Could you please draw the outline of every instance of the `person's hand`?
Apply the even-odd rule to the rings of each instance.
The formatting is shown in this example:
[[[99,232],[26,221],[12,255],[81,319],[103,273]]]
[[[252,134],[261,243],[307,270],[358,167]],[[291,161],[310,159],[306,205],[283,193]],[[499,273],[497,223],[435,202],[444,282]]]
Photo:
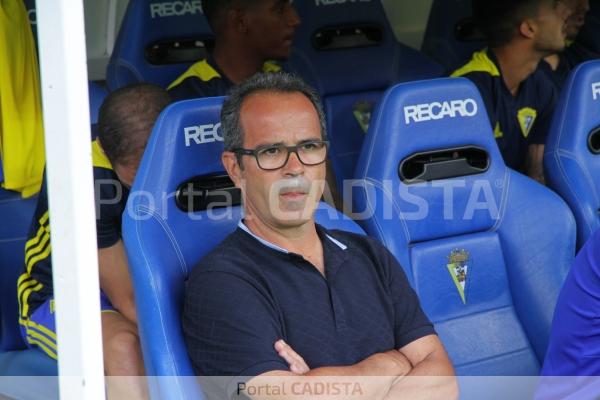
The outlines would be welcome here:
[[[291,372],[301,375],[305,374],[310,371],[310,369],[302,357],[297,353],[283,340],[278,340],[274,345],[275,349],[278,353],[278,355],[284,359],[289,365]]]

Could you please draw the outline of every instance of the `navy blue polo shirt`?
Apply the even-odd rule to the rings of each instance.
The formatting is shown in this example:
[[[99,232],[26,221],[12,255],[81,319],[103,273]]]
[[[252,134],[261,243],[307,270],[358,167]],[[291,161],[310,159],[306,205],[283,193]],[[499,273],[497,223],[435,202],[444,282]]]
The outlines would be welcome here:
[[[544,72],[538,69],[530,75],[520,84],[517,94],[513,96],[504,81],[500,67],[492,51],[485,49],[474,53],[472,59],[464,66],[453,73],[452,77],[464,77],[470,79],[477,87],[484,102],[497,143],[506,165],[511,168],[524,172],[528,151],[529,144],[545,144],[557,98],[557,88],[548,78]]]
[[[274,351],[274,343],[282,338],[303,358],[311,369],[326,366],[351,366],[377,353],[400,348],[424,336],[435,334],[434,328],[421,309],[416,295],[410,286],[402,269],[391,253],[375,240],[348,232],[329,231],[317,224],[317,230],[323,245],[325,268],[325,277],[300,255],[288,252],[254,235],[242,224],[196,266],[187,282],[183,318],[183,330],[195,373],[202,376],[256,376],[272,370],[289,370],[289,365]]]

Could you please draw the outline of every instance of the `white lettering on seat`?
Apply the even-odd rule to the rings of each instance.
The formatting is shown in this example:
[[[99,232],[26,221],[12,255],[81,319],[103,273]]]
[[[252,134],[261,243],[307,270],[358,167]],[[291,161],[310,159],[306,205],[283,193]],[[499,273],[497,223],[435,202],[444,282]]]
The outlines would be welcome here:
[[[194,15],[203,13],[201,0],[190,0],[186,1],[179,1],[155,3],[150,5],[151,18],[161,18],[165,17],[182,16],[188,14]]]
[[[472,117],[476,115],[478,111],[478,106],[475,100],[471,99],[467,99],[463,100],[456,100],[441,102],[435,102],[428,104],[413,105],[404,107],[405,121],[407,125],[413,122],[424,122],[434,120],[439,120],[447,117],[451,118],[462,117]]]
[[[221,122],[216,124],[209,124],[197,126],[193,126],[184,128],[184,132],[186,147],[190,147],[192,144],[192,142],[198,145],[215,142],[216,141],[223,141],[223,138],[220,132]]]
[[[598,82],[592,84],[592,90],[593,98],[594,100],[598,100],[599,97],[600,99],[600,82]]]

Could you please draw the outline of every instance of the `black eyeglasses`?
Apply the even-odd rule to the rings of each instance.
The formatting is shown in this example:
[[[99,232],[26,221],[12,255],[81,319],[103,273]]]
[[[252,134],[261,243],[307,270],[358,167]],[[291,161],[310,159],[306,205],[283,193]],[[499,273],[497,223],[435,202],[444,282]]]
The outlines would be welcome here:
[[[261,146],[255,149],[236,148],[231,151],[237,154],[244,155],[254,156],[259,167],[264,170],[270,171],[282,168],[286,165],[292,152],[296,154],[299,160],[303,165],[312,166],[323,163],[326,159],[329,142],[320,140],[305,141],[293,146],[286,146],[281,144]]]

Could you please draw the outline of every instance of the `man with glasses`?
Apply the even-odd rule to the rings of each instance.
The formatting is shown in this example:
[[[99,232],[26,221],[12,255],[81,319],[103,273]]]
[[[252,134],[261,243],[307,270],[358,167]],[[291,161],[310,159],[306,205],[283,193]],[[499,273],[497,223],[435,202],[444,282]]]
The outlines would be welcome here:
[[[252,397],[255,392],[240,388],[275,386],[284,391],[302,379],[310,385],[332,376],[376,376],[362,381],[360,389],[368,398],[428,393],[431,398],[453,399],[457,394],[453,368],[443,347],[397,261],[380,243],[366,237],[340,231],[330,231],[316,224],[313,216],[323,190],[326,172],[327,141],[324,116],[319,98],[311,88],[294,76],[284,73],[257,75],[234,89],[222,107],[221,120],[225,146],[222,161],[235,185],[242,190],[244,217],[237,229],[195,267],[187,284],[183,317],[183,331],[196,374],[204,376],[232,376],[223,388],[229,395],[246,393]],[[407,376],[431,376],[424,380],[410,380]],[[294,397],[294,392],[281,393],[279,398]],[[329,398],[335,398],[335,393],[328,392]]]
[[[478,87],[486,107],[500,151],[507,166],[522,172],[539,181],[544,183],[543,162],[544,147],[557,96],[556,88],[543,72],[537,69],[540,61],[545,57],[565,49],[566,22],[572,11],[564,1],[548,0],[473,0],[473,11],[475,22],[487,40],[488,48],[475,53],[469,63],[453,73],[454,77],[467,77]]]

